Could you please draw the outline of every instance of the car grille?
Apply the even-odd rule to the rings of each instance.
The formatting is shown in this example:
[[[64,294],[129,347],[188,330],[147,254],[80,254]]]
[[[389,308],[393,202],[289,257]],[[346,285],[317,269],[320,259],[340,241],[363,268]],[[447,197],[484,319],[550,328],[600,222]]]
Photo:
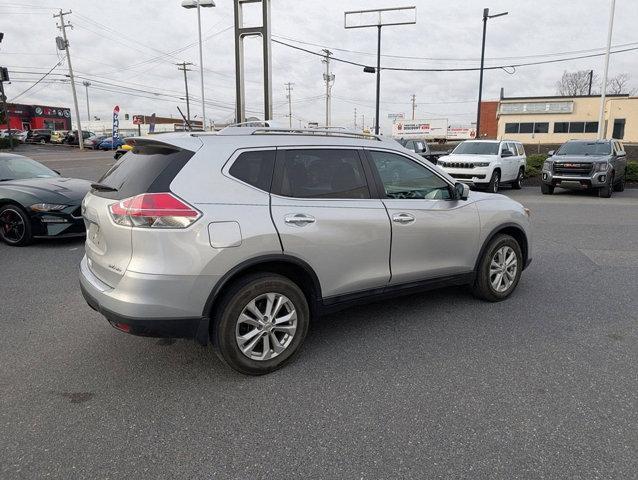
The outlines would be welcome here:
[[[481,179],[485,179],[486,177],[486,175],[482,175],[462,174],[455,174],[454,173],[453,178],[460,179],[470,179],[474,178]]]
[[[554,173],[559,175],[563,175],[570,176],[568,175],[579,176],[589,176],[591,173],[594,164],[587,162],[583,163],[573,162],[567,162],[563,163],[554,163]]]
[[[475,168],[475,164],[474,163],[464,162],[446,162],[441,166],[452,168],[465,168],[470,169]]]

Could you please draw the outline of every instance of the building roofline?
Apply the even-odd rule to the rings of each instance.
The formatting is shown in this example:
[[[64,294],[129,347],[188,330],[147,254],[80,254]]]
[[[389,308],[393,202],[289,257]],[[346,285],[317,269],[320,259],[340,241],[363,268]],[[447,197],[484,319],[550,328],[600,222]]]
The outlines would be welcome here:
[[[599,98],[601,97],[600,93],[595,95],[581,95],[567,96],[557,95],[535,96],[526,96],[506,97],[502,97],[499,101],[514,100],[531,100],[554,99],[562,99],[585,98]],[[606,94],[607,98],[611,97],[616,98],[630,97],[630,94]]]

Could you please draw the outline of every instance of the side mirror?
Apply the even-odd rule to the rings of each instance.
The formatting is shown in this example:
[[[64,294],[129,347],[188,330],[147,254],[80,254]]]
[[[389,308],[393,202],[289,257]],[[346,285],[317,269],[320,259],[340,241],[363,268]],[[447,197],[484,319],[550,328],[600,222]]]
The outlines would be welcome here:
[[[454,186],[455,196],[457,200],[467,200],[469,195],[470,190],[468,185],[460,182],[456,182]]]
[[[555,154],[555,150],[551,150],[547,152],[548,157],[554,156],[553,155]]]

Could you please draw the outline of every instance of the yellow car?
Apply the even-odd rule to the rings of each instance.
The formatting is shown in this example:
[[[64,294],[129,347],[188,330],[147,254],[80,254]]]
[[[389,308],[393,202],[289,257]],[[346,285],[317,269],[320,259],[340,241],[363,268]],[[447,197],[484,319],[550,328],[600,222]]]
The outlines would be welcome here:
[[[63,130],[59,130],[61,131],[53,131],[51,134],[51,138],[50,142],[53,143],[59,144],[63,143],[64,140],[69,132],[70,131]]]

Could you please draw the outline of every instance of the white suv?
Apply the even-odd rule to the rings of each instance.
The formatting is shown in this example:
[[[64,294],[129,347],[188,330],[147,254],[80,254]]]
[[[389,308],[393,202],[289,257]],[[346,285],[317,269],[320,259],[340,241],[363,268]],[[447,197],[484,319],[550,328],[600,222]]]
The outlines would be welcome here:
[[[440,157],[437,164],[445,172],[456,180],[478,188],[486,189],[490,192],[497,193],[501,184],[507,183],[516,189],[521,189],[526,165],[526,156],[523,145],[519,142],[507,140],[471,140],[462,142],[454,149],[450,155]]]

